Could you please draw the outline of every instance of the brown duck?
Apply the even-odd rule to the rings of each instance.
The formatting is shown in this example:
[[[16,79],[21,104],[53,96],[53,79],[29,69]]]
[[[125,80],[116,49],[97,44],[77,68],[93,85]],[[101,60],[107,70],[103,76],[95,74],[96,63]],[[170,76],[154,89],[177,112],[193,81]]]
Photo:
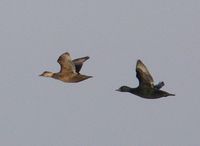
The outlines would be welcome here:
[[[39,76],[50,77],[64,82],[73,83],[74,83],[82,81],[92,77],[92,76],[83,75],[79,73],[81,69],[84,62],[90,58],[88,56],[72,60],[71,59],[70,55],[67,51],[66,53],[64,53],[59,57],[57,61],[60,65],[61,70],[57,73],[49,72],[50,71],[45,71]]]
[[[136,77],[138,78],[139,82],[139,86],[136,88],[131,88],[127,86],[123,86],[116,90],[116,91],[125,92],[129,92],[138,96],[143,97],[141,98],[154,99],[164,97],[171,96],[175,96],[175,94],[172,94],[162,90],[159,90],[164,86],[164,82],[160,82],[156,85],[154,85],[154,82],[152,77],[147,68],[142,62],[141,60],[138,60],[136,66]]]

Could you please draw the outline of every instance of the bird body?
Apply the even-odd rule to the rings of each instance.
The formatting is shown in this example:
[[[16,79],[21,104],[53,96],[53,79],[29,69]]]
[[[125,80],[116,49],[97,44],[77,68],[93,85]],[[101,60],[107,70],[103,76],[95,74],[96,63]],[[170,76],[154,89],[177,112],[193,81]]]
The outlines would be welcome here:
[[[67,76],[64,74],[57,72],[59,73],[54,73],[52,77],[52,78],[60,80],[64,82],[70,83],[74,83],[82,81],[92,77],[93,76],[89,76],[80,74],[72,74],[68,76]]]
[[[74,83],[82,81],[92,77],[92,76],[83,75],[79,73],[81,69],[84,62],[90,58],[88,56],[72,60],[71,59],[70,55],[67,51],[66,53],[64,53],[59,57],[57,61],[60,65],[60,71],[56,73],[51,72],[47,71],[43,72],[40,76],[49,77],[65,82],[70,83]]]
[[[164,82],[160,82],[156,85],[154,85],[154,82],[152,77],[147,68],[142,62],[141,60],[138,60],[136,66],[136,77],[138,78],[139,82],[139,86],[136,88],[132,88],[127,86],[123,86],[116,90],[117,91],[124,92],[128,92],[141,97],[144,98],[150,99],[154,99],[164,97],[171,96],[175,96],[175,94],[172,94],[162,90],[159,90],[164,86]]]
[[[172,96],[176,96],[173,94],[171,94],[165,91],[157,89],[145,87],[145,88],[138,87],[136,88],[131,88],[127,86],[122,86],[121,89],[117,89],[117,91],[124,92],[128,92],[141,97],[144,98],[151,99],[155,99],[163,97]]]

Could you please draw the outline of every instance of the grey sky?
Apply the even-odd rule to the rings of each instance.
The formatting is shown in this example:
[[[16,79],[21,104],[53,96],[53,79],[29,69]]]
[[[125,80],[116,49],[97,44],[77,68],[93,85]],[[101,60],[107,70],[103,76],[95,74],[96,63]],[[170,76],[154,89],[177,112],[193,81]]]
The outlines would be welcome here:
[[[0,104],[0,146],[148,146],[191,146],[200,145],[199,137],[200,133],[200,119],[199,115],[200,109],[199,84],[200,46],[200,0],[98,0],[25,0],[0,0],[0,45],[1,49],[0,58],[1,74],[0,78],[1,82],[0,87],[1,91]],[[135,66],[137,59],[141,59],[148,67],[156,82],[164,80],[166,85],[162,89],[175,94],[177,96],[153,100],[146,100],[133,95],[113,91],[122,85],[137,86],[138,82],[135,76]],[[73,58],[81,57],[87,55],[91,57],[84,65],[81,72],[95,77],[77,84],[66,84],[56,80],[38,77],[44,70],[59,71],[59,66],[56,61],[60,54],[66,51],[70,52]]]

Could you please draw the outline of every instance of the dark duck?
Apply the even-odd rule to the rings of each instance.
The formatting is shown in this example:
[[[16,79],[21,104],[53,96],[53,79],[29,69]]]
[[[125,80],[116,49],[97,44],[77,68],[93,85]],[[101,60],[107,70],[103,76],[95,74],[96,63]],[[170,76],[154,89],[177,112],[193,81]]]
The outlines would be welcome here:
[[[136,88],[131,88],[127,86],[123,86],[116,90],[116,91],[125,92],[129,92],[135,95],[139,96],[143,98],[150,99],[155,99],[163,97],[171,96],[175,96],[175,94],[172,94],[162,90],[159,90],[164,86],[164,82],[159,82],[158,84],[154,85],[154,81],[146,66],[143,64],[141,60],[138,60],[136,66],[136,77],[138,78],[139,82],[139,86]]]

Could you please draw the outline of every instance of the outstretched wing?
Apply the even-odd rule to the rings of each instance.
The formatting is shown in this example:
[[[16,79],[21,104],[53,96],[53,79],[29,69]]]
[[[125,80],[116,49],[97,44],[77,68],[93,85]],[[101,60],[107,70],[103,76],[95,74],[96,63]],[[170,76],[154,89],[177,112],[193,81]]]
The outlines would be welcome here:
[[[79,73],[81,69],[84,62],[90,58],[87,56],[86,57],[78,58],[73,60],[72,62],[74,63],[75,67],[77,73]]]
[[[147,68],[142,62],[141,60],[138,60],[136,66],[136,77],[138,78],[139,82],[139,86],[144,87],[144,86],[148,87],[152,87],[153,89],[154,85],[154,82],[152,77]]]
[[[159,84],[154,85],[154,88],[159,90],[160,89],[165,85],[163,81],[161,82],[157,83]]]
[[[60,68],[60,73],[68,74],[72,73],[76,73],[75,68],[75,66],[71,59],[70,55],[67,51],[66,53],[64,53],[59,57],[57,61],[60,65],[61,69]]]

